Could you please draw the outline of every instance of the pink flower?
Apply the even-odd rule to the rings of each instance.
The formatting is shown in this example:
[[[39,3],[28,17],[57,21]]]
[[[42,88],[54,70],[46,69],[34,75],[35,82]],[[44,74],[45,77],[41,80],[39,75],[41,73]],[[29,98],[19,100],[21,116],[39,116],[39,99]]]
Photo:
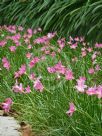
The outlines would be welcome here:
[[[84,42],[84,37],[80,37],[80,42]]]
[[[24,64],[20,66],[22,67],[19,68],[19,74],[22,75],[26,73],[26,65]]]
[[[96,43],[95,46],[97,48],[102,48],[102,44],[100,44]]]
[[[29,35],[32,35],[33,33],[32,29],[29,28],[27,31]]]
[[[12,90],[17,93],[23,93],[24,91],[24,89],[22,83],[18,84],[17,80],[15,84],[12,88]]]
[[[76,49],[78,45],[76,44],[78,43],[75,43],[71,45],[70,48],[72,49]]]
[[[23,31],[23,27],[22,26],[18,26],[18,30],[21,31]]]
[[[30,42],[28,38],[24,39],[25,43],[28,44],[30,43],[28,42]]]
[[[84,57],[88,54],[87,53],[86,51],[82,51],[81,53],[83,58]]]
[[[45,54],[50,54],[50,50],[45,50]]]
[[[92,56],[92,60],[96,59],[97,55],[97,52],[94,52]]]
[[[56,71],[54,67],[48,67],[47,69],[49,73],[55,73]]]
[[[56,55],[55,51],[54,53],[53,51],[51,54],[52,57],[55,57]]]
[[[31,91],[29,84],[25,89],[25,93],[30,93]]]
[[[12,39],[15,43],[19,41],[17,40],[20,40],[21,36],[19,32],[18,34],[17,34],[13,36],[12,35]]]
[[[93,49],[89,47],[87,50],[88,52],[92,52]]]
[[[29,44],[27,48],[30,49],[32,48],[32,45]]]
[[[22,67],[19,68],[19,71],[15,72],[14,76],[15,74],[15,76],[13,77],[18,78],[21,76],[26,73],[26,65],[24,64],[20,66]]]
[[[9,112],[12,104],[12,99],[10,98],[9,98],[5,99],[6,100],[2,103],[2,107],[5,112]]]
[[[42,36],[44,37],[40,37],[34,40],[34,43],[37,44],[44,44],[48,43],[49,39],[47,36]]]
[[[77,85],[75,86],[78,91],[83,93],[85,90],[86,87],[87,89],[87,85],[85,85],[85,79],[86,81],[85,77],[80,77],[77,81]]]
[[[73,72],[70,70],[66,70],[65,76],[66,80],[70,80],[74,79]]]
[[[65,47],[65,38],[61,38],[63,39],[60,39],[57,41],[61,50]]]
[[[63,66],[61,62],[58,62],[54,67],[56,72],[61,74],[65,74],[66,70],[65,66]]]
[[[95,68],[96,72],[97,71],[101,70],[100,66],[97,64]]]
[[[75,110],[75,106],[74,103],[69,103],[70,106],[69,109],[66,113],[68,116],[72,116],[76,109]]]
[[[11,52],[15,52],[16,48],[15,46],[10,46],[9,48]]]
[[[7,42],[5,41],[0,41],[0,46],[3,47],[5,46]]]
[[[27,58],[30,59],[32,55],[32,54],[28,52],[26,55]]]
[[[61,49],[58,49],[58,53],[62,52],[61,51]]]
[[[40,59],[42,60],[46,60],[46,56],[43,55],[43,57],[42,55]]]
[[[3,65],[3,67],[7,69],[8,71],[10,68],[10,64],[6,57],[3,57],[2,61]]]
[[[50,40],[51,39],[57,34],[55,33],[48,33],[47,36]]]
[[[19,71],[18,71],[14,73],[14,78],[19,78],[20,76]]]
[[[30,80],[35,80],[35,78],[36,78],[34,73],[31,73],[29,77]]]
[[[78,42],[80,41],[79,37],[75,37],[74,40]]]
[[[34,83],[34,88],[40,92],[43,92],[44,87],[43,86],[40,80],[38,78]]]
[[[30,68],[34,67],[36,63],[37,63],[41,60],[37,57],[34,57],[30,62],[29,67],[30,65]]]
[[[98,88],[94,87],[92,87],[88,88],[88,90],[86,92],[86,94],[91,95],[95,95],[96,93],[96,89]]]
[[[96,94],[98,97],[98,98],[102,98],[102,85],[100,85],[97,87]]]
[[[85,50],[86,52],[86,48],[84,47],[80,50],[84,52]]]
[[[88,71],[89,74],[94,74],[95,72],[94,68],[90,68]]]

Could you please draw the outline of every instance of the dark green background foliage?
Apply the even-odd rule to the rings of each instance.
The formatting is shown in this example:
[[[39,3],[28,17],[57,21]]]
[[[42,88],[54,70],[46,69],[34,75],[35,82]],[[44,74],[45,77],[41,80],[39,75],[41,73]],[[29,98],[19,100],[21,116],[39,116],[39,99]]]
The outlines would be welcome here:
[[[14,24],[32,27],[32,28],[40,26],[41,27],[45,30],[48,31],[57,31],[61,34],[60,35],[68,36],[69,34],[74,36],[79,35],[77,36],[82,35],[86,36],[88,40],[99,41],[101,41],[102,39],[102,13],[102,0],[1,0],[0,5],[0,23],[3,24]]]

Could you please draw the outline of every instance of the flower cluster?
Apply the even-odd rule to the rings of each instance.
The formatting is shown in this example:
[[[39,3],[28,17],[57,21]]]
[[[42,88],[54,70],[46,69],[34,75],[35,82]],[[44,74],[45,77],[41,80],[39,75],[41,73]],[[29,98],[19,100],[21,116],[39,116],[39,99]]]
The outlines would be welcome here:
[[[3,33],[1,36],[0,45],[1,57],[0,61],[1,61],[0,69],[1,75],[4,74],[3,70],[5,69],[8,74],[4,77],[8,76],[8,81],[9,79],[12,80],[13,78],[14,85],[11,85],[10,87],[14,93],[24,94],[25,95],[29,95],[29,93],[33,93],[34,90],[36,90],[35,92],[43,93],[44,90],[48,90],[46,88],[46,79],[49,84],[50,84],[49,77],[51,76],[55,76],[56,82],[60,82],[61,83],[62,78],[63,79],[63,83],[65,86],[65,88],[63,87],[67,92],[67,87],[69,87],[73,95],[75,93],[78,95],[81,94],[82,98],[84,93],[89,99],[89,96],[95,96],[100,99],[102,98],[102,84],[99,82],[94,82],[95,78],[99,79],[100,80],[97,75],[101,72],[101,65],[102,65],[99,59],[101,58],[101,52],[102,44],[100,43],[96,43],[95,46],[91,47],[90,48],[89,43],[85,42],[85,39],[82,37],[75,37],[73,38],[70,36],[68,41],[64,38],[57,39],[56,35],[58,34],[55,32],[47,33],[46,35],[42,36],[41,32],[43,32],[41,28],[34,29],[29,28],[25,31],[22,31],[25,29],[21,26],[17,26],[11,25],[9,26],[4,26],[0,27],[0,32],[6,31],[8,33]],[[67,115],[71,117],[76,110],[77,112],[77,106],[76,101],[72,100],[74,101],[69,103],[69,109],[66,113]],[[13,103],[11,98],[7,98],[2,104],[2,108],[5,112],[9,112],[12,104]],[[18,64],[16,68],[15,62],[18,61]],[[73,92],[73,90],[75,90],[80,93]],[[78,99],[77,97],[74,99]],[[100,73],[99,76],[101,75]],[[91,83],[90,85],[88,84]],[[57,84],[56,87],[57,89]]]
[[[58,62],[55,66],[51,67],[48,67],[47,69],[49,73],[57,73],[57,75],[61,75],[60,74],[64,75],[66,80],[70,80],[74,79],[74,78],[72,70],[69,69],[64,66],[63,66],[61,62]]]

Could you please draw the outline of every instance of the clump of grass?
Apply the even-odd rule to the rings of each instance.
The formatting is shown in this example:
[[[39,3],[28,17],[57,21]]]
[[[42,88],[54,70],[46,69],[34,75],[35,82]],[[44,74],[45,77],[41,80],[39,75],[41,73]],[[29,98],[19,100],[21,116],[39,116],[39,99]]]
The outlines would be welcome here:
[[[101,69],[102,65],[102,60],[101,56],[102,54],[101,50],[102,44],[96,44],[95,47],[91,47],[85,42],[83,38],[70,38],[68,42],[64,39],[56,39],[56,33],[48,33],[45,37],[39,28],[34,30],[30,29],[26,30],[19,26],[4,26],[0,28],[0,92],[0,101],[2,102],[6,98],[10,97],[13,101],[13,108],[17,110],[21,114],[18,117],[19,120],[26,121],[32,125],[34,133],[41,136],[100,136],[102,132],[101,126],[102,122],[101,115],[102,105],[101,99],[102,95],[94,94],[88,94],[87,90],[92,87],[96,86],[96,91],[100,85],[102,88],[102,83],[101,79],[102,73]],[[85,84],[87,87],[83,91],[76,88],[77,82],[80,77],[86,77]],[[69,108],[69,103],[72,102],[75,106],[75,110],[72,116],[66,114]],[[26,66],[26,70],[23,69],[23,72],[19,73],[20,70],[22,64]],[[29,63],[36,57],[40,58],[36,64],[34,59],[33,63]],[[66,79],[66,70],[70,70],[73,75],[67,75]],[[40,88],[34,85],[36,81],[40,81]],[[18,88],[20,83],[23,83],[21,89],[15,90],[17,84]],[[24,89],[29,85],[31,92],[28,92]],[[10,50],[11,45],[16,47],[15,51]],[[35,76],[31,80],[30,75],[34,72]],[[54,72],[48,71],[48,68],[52,68],[55,70]],[[15,76],[15,72],[18,72],[19,76],[17,77]],[[5,56],[6,62],[2,60]],[[59,64],[61,61],[61,69]],[[65,70],[65,73],[61,73]],[[16,80],[17,81],[16,86],[15,84]],[[89,71],[91,67],[91,72]],[[93,67],[94,71],[92,71]]]

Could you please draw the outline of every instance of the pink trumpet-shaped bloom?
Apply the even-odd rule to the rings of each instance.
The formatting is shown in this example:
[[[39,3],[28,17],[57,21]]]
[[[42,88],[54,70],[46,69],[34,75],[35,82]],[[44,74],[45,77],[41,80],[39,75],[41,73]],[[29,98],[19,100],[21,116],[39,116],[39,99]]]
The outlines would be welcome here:
[[[14,46],[10,46],[9,48],[11,52],[15,52],[16,51],[16,47]]]
[[[82,51],[81,53],[83,58],[84,57],[88,54],[87,53],[86,51]]]
[[[61,50],[65,47],[65,38],[61,38],[63,39],[60,39],[57,41]]]
[[[18,84],[17,80],[15,84],[12,88],[12,90],[17,93],[23,93],[24,91],[24,89],[22,83]]]
[[[27,31],[29,35],[32,35],[33,33],[32,29],[29,28]]]
[[[71,70],[67,70],[65,74],[65,76],[66,80],[70,80],[74,79],[73,72]]]
[[[91,95],[95,95],[96,93],[96,89],[98,88],[94,87],[92,87],[88,88],[88,90],[86,92],[86,94]]]
[[[54,67],[56,72],[61,74],[65,74],[66,70],[65,66],[63,66],[61,62],[58,62]]]
[[[22,75],[26,73],[26,65],[24,64],[20,66],[22,67],[19,68],[19,74]]]
[[[95,46],[97,48],[102,48],[102,43],[96,43]]]
[[[77,43],[73,44],[69,47],[72,49],[76,49],[78,45],[77,44]]]
[[[19,68],[19,71],[15,72],[14,76],[15,75],[14,77],[17,78],[21,76],[26,73],[26,65],[24,64],[20,66],[22,67]]]
[[[10,98],[9,98],[5,99],[5,100],[2,104],[2,108],[5,112],[9,112],[12,104],[12,99]]]
[[[98,98],[102,98],[102,85],[100,85],[97,87],[96,94],[98,97]]]
[[[65,113],[69,116],[72,116],[76,109],[75,110],[75,106],[74,103],[69,103],[69,110]]]
[[[30,59],[32,55],[32,54],[28,52],[26,55],[27,58]]]
[[[25,89],[25,93],[30,93],[31,91],[29,84]]]
[[[6,57],[3,57],[2,61],[3,65],[3,67],[7,69],[8,71],[10,68],[10,64]]]
[[[88,71],[89,74],[94,74],[95,72],[94,68],[90,68]]]
[[[29,67],[30,65],[30,68],[34,67],[36,63],[37,63],[41,60],[37,57],[34,57],[30,62]]]
[[[39,79],[37,79],[34,83],[34,88],[40,92],[43,92],[44,87],[43,86],[43,85]]]
[[[96,72],[97,71],[101,70],[100,66],[97,64],[95,67]]]
[[[92,52],[93,50],[90,46],[87,50],[88,52]]]
[[[56,71],[54,67],[48,67],[47,69],[49,73],[55,73]]]
[[[48,33],[47,36],[49,39],[53,39],[51,38],[55,37],[56,33]]]
[[[30,81],[31,80],[35,80],[36,78],[35,74],[33,73],[32,72],[29,76]]]
[[[75,86],[78,91],[80,92],[84,92],[85,90],[86,87],[87,89],[87,85],[85,85],[85,79],[86,81],[85,77],[80,77],[77,81],[77,85]]]
[[[5,46],[7,42],[5,41],[0,41],[0,46],[3,47]]]

